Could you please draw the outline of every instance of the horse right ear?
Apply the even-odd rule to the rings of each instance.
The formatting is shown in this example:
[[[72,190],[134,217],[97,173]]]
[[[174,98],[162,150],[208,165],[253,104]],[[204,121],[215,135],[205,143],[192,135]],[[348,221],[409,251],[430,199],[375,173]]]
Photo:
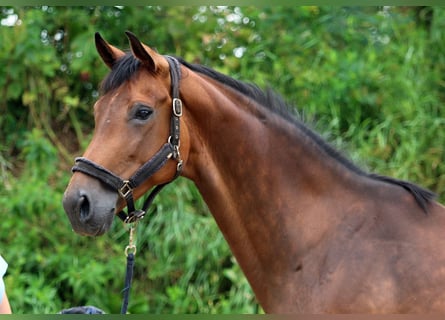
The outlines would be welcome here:
[[[98,52],[102,59],[109,68],[111,69],[115,63],[118,59],[125,55],[125,53],[121,50],[111,45],[104,40],[98,32],[96,32],[95,35],[95,42],[96,48]]]

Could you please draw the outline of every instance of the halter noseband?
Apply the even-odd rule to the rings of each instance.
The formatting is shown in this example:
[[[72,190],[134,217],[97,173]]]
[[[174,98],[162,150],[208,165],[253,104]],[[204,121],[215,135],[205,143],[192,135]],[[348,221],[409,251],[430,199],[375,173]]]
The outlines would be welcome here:
[[[117,213],[118,217],[126,223],[131,223],[143,218],[147,209],[153,201],[155,197],[162,189],[166,185],[174,180],[180,175],[182,168],[182,162],[179,151],[180,141],[180,118],[182,115],[182,102],[179,97],[179,81],[181,77],[179,62],[174,58],[169,56],[165,56],[169,64],[171,81],[172,103],[172,112],[170,128],[170,135],[167,141],[153,157],[144,164],[127,180],[125,180],[103,167],[83,157],[79,157],[75,158],[75,164],[72,169],[72,173],[78,171],[91,176],[99,180],[118,192],[119,196],[125,199],[127,204],[128,214],[123,211]],[[169,159],[174,159],[178,162],[175,175],[171,180],[163,184],[157,185],[151,192],[145,201],[141,210],[136,210],[134,205],[133,190],[139,186],[164,166]]]

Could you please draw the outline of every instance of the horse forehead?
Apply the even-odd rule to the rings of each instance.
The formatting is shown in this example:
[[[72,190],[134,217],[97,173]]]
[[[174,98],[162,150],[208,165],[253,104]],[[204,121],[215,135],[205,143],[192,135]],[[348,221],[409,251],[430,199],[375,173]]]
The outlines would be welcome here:
[[[158,98],[162,98],[169,93],[170,82],[169,79],[160,75],[153,75],[147,72],[140,71],[136,74],[130,79],[114,90],[104,95],[104,98],[108,95],[109,102],[128,99],[133,100],[137,100],[146,97]]]
[[[169,88],[170,84],[169,79],[164,79],[164,77],[151,75],[146,72],[139,72],[129,80],[122,84],[117,88],[105,93],[98,99],[94,105],[94,111],[95,117],[100,117],[105,114],[126,110],[132,106],[136,102],[145,102],[150,105],[155,105],[156,101],[163,100],[169,95]]]
[[[131,102],[133,100],[142,99],[145,95],[141,87],[128,82],[118,88],[106,93],[99,98],[94,105],[94,109],[97,110],[101,109],[107,106],[112,106],[117,104],[120,105]]]

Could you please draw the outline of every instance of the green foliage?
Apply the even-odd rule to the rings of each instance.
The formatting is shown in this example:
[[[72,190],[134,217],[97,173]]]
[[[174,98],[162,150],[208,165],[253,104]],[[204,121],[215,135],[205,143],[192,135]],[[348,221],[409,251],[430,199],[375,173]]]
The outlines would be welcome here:
[[[444,201],[445,175],[443,146],[445,142],[444,124],[445,78],[445,8],[389,7],[330,8],[310,7],[273,7],[260,9],[251,7],[44,7],[0,8],[0,90],[3,99],[0,103],[0,205],[3,215],[0,231],[1,253],[10,264],[6,280],[10,301],[15,313],[54,313],[69,306],[91,304],[113,313],[119,312],[124,274],[125,257],[123,251],[128,241],[126,229],[117,221],[108,234],[99,238],[85,238],[73,233],[61,205],[63,192],[69,179],[73,155],[80,154],[87,144],[93,128],[92,106],[98,96],[97,87],[107,70],[96,54],[93,39],[94,31],[100,31],[109,42],[121,48],[129,47],[123,31],[131,30],[160,52],[181,56],[191,62],[203,63],[236,78],[274,88],[298,108],[313,126],[337,146],[348,151],[353,159],[375,172],[413,181],[438,192]],[[257,309],[254,296],[208,210],[192,183],[181,179],[162,193],[149,216],[138,227],[135,279],[129,309],[132,313],[254,313]]]

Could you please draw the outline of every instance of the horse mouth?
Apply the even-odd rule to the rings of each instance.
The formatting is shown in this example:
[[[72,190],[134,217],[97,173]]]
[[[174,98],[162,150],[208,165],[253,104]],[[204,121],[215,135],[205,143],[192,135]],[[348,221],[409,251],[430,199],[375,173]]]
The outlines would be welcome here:
[[[84,236],[88,236],[95,237],[100,236],[106,233],[111,227],[113,219],[103,221],[102,219],[99,221],[91,221],[84,223],[80,223],[72,221],[71,222],[72,227],[74,232],[75,232],[80,235]],[[114,213],[110,211],[110,216],[111,214],[114,218]]]
[[[104,234],[110,229],[111,225],[103,224],[98,228],[97,227],[97,231],[90,232],[86,234],[82,234],[85,236],[89,236],[96,237],[100,236]]]
[[[95,237],[100,236],[106,233],[111,227],[111,223],[102,222],[100,223],[79,223],[71,221],[71,226],[73,231],[82,236],[90,236]]]

